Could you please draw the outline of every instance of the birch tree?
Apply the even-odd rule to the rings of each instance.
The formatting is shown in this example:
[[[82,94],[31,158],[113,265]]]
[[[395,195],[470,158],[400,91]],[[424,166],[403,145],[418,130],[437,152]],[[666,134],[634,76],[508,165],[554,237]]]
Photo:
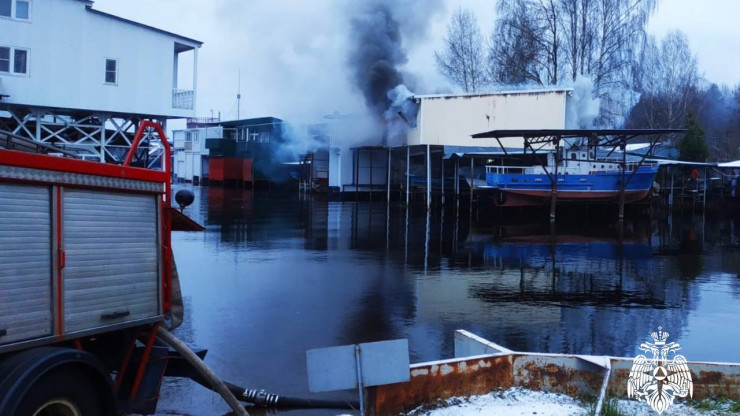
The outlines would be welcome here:
[[[655,128],[681,128],[686,124],[689,111],[697,111],[700,100],[698,65],[696,56],[691,50],[686,35],[679,31],[673,31],[666,35],[659,46],[653,37],[647,38],[640,54],[640,61],[635,68],[635,88],[641,95],[640,101],[633,111],[633,124],[639,123],[640,127]]]
[[[444,48],[441,53],[435,52],[436,65],[441,74],[466,92],[474,92],[488,84],[486,69],[485,51],[483,45],[483,40],[477,20],[472,12],[461,8],[452,17],[447,29],[447,34],[444,40]]]
[[[625,92],[631,88],[632,72],[639,48],[645,36],[645,27],[649,17],[656,8],[658,0],[497,0],[498,20],[492,33],[489,64],[495,80],[501,82],[524,79],[543,85],[566,85],[573,82],[579,76],[590,78],[594,85],[593,97],[600,98],[602,105],[599,124],[614,124],[626,113],[627,107],[631,105]],[[516,57],[527,57],[517,65]]]

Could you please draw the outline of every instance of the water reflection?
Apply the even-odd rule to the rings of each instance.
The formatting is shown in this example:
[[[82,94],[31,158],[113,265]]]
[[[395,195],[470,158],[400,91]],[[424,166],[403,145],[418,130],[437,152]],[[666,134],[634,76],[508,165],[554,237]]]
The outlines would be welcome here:
[[[196,188],[196,202],[187,212],[207,228],[206,232],[177,234],[173,243],[188,305],[186,316],[190,325],[179,332],[190,342],[210,349],[208,361],[225,379],[287,395],[308,396],[304,352],[310,348],[408,337],[412,363],[452,356],[452,332],[461,327],[517,350],[633,356],[640,342],[659,325],[665,326],[690,360],[740,361],[740,353],[728,346],[740,341],[740,330],[733,324],[740,309],[737,299],[740,292],[740,224],[733,220],[686,217],[626,224],[621,228],[595,221],[576,224],[500,225],[467,216],[467,208],[426,211],[379,203],[342,203],[297,198],[295,194],[255,193],[248,191]],[[218,414],[226,410],[217,397],[190,383],[179,383],[164,393],[161,409],[178,414]],[[341,411],[316,411],[295,414],[337,414]],[[350,399],[351,391],[338,396]]]

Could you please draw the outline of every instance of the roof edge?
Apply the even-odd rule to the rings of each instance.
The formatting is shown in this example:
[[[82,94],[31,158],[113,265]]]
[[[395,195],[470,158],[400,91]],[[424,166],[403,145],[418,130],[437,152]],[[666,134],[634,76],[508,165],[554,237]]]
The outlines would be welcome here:
[[[116,20],[125,23],[131,24],[135,26],[154,31],[155,32],[173,37],[180,40],[195,44],[197,48],[202,46],[204,42],[190,38],[148,25],[111,14],[93,8],[92,1],[84,0],[79,0],[86,3],[85,9],[92,13]]]
[[[572,92],[574,88],[553,88],[551,89],[541,89],[519,90],[508,90],[485,92],[470,93],[450,94],[414,94],[412,97],[422,99],[449,98],[455,98],[462,97],[460,98],[480,97],[502,95],[529,94],[537,94],[555,92]]]

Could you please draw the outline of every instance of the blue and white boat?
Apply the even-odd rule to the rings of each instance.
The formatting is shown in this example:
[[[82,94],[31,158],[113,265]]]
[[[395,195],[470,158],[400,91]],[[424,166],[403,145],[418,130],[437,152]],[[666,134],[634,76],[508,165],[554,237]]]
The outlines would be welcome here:
[[[621,166],[621,160],[594,155],[593,150],[563,149],[562,158],[556,162],[554,153],[548,153],[546,165],[518,166],[486,166],[486,183],[490,187],[498,190],[497,203],[501,206],[534,206],[549,203],[555,188],[558,202],[576,202],[580,201],[617,202],[621,188],[623,177],[625,182],[625,203],[633,203],[644,199],[648,196],[659,166],[653,163],[633,161],[626,161],[624,175]],[[552,187],[554,179],[556,186]]]

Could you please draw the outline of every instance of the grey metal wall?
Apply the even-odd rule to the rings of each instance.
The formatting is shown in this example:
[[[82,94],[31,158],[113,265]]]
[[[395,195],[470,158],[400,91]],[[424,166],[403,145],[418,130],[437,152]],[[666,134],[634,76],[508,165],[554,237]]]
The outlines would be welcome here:
[[[127,321],[157,316],[159,308],[159,294],[157,196],[147,195],[64,189],[62,214],[63,246],[66,252],[66,265],[63,271],[63,299],[65,332],[74,332]]]
[[[0,254],[0,334],[5,331],[7,335],[0,336],[0,344],[19,341],[51,335],[53,326],[52,311],[52,271],[51,246],[52,240],[50,187],[44,186],[16,185],[0,183]]]

